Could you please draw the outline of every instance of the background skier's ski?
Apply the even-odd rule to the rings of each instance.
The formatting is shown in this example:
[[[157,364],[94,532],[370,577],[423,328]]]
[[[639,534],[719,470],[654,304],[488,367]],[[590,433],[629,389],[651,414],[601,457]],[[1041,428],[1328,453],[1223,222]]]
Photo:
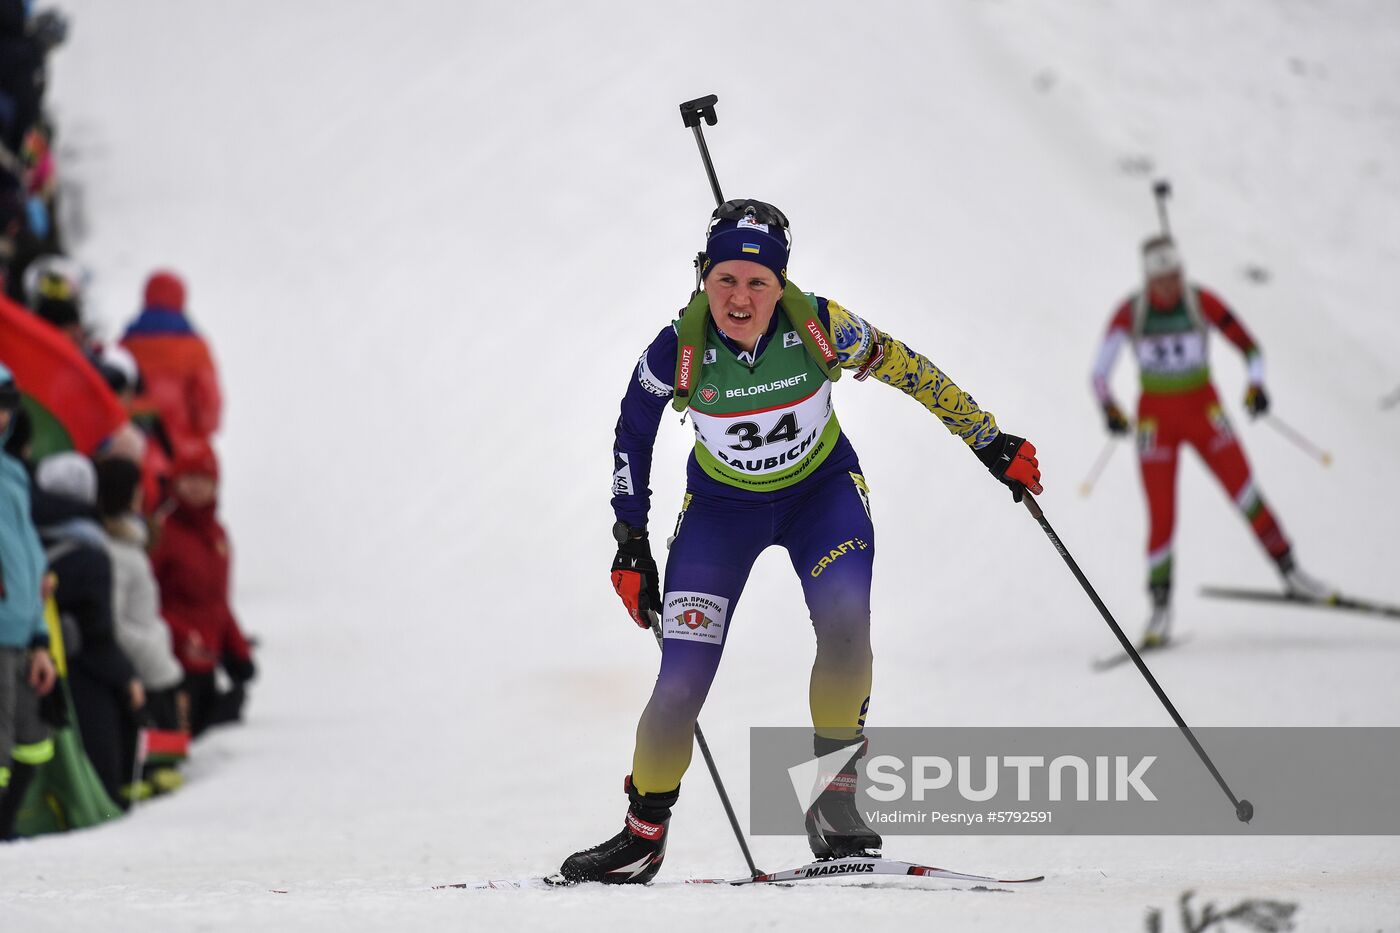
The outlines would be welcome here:
[[[1252,601],[1288,603],[1304,606],[1338,609],[1383,616],[1389,618],[1400,618],[1400,606],[1390,605],[1338,595],[1326,600],[1313,598],[1297,594],[1256,589],[1206,586],[1201,588],[1201,594],[1208,597]]]

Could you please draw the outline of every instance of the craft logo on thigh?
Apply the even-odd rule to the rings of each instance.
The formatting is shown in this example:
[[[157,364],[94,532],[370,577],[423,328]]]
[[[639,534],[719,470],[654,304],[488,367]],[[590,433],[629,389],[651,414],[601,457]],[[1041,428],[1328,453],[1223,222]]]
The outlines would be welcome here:
[[[663,616],[663,638],[697,641],[719,645],[723,642],[729,599],[716,595],[696,592],[676,591],[665,594]]]
[[[815,578],[819,576],[838,559],[848,553],[859,550],[863,551],[868,548],[867,542],[859,538],[852,538],[831,549],[828,554],[820,558],[816,565],[809,572],[811,577]]]

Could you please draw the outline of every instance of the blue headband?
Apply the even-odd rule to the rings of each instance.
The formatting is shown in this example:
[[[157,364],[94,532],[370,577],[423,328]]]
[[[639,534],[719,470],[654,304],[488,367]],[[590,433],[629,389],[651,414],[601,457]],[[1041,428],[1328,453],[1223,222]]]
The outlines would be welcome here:
[[[780,287],[785,287],[789,251],[784,231],[775,225],[759,223],[747,216],[738,220],[719,220],[710,233],[705,252],[707,259],[702,271],[703,279],[720,263],[732,260],[743,260],[757,263],[771,270],[777,278]]]

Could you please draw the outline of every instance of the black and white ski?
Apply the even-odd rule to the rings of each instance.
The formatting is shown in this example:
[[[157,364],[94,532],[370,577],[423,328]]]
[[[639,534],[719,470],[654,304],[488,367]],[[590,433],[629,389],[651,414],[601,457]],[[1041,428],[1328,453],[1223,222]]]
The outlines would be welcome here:
[[[730,879],[690,879],[686,884],[713,884],[736,885],[801,882],[837,877],[843,878],[879,875],[907,876],[984,884],[1022,884],[1043,881],[1044,875],[1017,879],[1001,879],[985,875],[967,873],[914,863],[873,857],[851,857],[810,863],[800,867],[753,877]]]
[[[968,883],[979,885],[1027,884],[1044,880],[1044,875],[1015,879],[1004,879],[986,875],[962,872],[920,864],[875,857],[853,857],[813,862],[799,867],[752,877],[687,879],[680,882],[652,882],[652,888],[671,884],[736,886],[754,884],[789,884],[837,878],[860,878],[878,876],[897,876]],[[436,885],[433,889],[510,890],[575,887],[557,874],[541,878],[509,879]]]
[[[1202,595],[1217,598],[1253,601],[1282,603],[1326,609],[1336,609],[1376,615],[1388,618],[1400,618],[1400,606],[1396,606],[1338,595],[1325,599],[1314,598],[1295,593],[1266,590],[1212,586],[1204,586],[1201,591]]]

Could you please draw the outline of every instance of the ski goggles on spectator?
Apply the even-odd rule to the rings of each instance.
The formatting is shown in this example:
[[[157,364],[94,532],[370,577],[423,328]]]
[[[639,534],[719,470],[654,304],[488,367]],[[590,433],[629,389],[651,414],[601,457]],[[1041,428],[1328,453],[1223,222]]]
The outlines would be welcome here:
[[[8,381],[0,385],[0,410],[9,411],[15,411],[20,405],[21,399],[19,391],[13,382]]]

